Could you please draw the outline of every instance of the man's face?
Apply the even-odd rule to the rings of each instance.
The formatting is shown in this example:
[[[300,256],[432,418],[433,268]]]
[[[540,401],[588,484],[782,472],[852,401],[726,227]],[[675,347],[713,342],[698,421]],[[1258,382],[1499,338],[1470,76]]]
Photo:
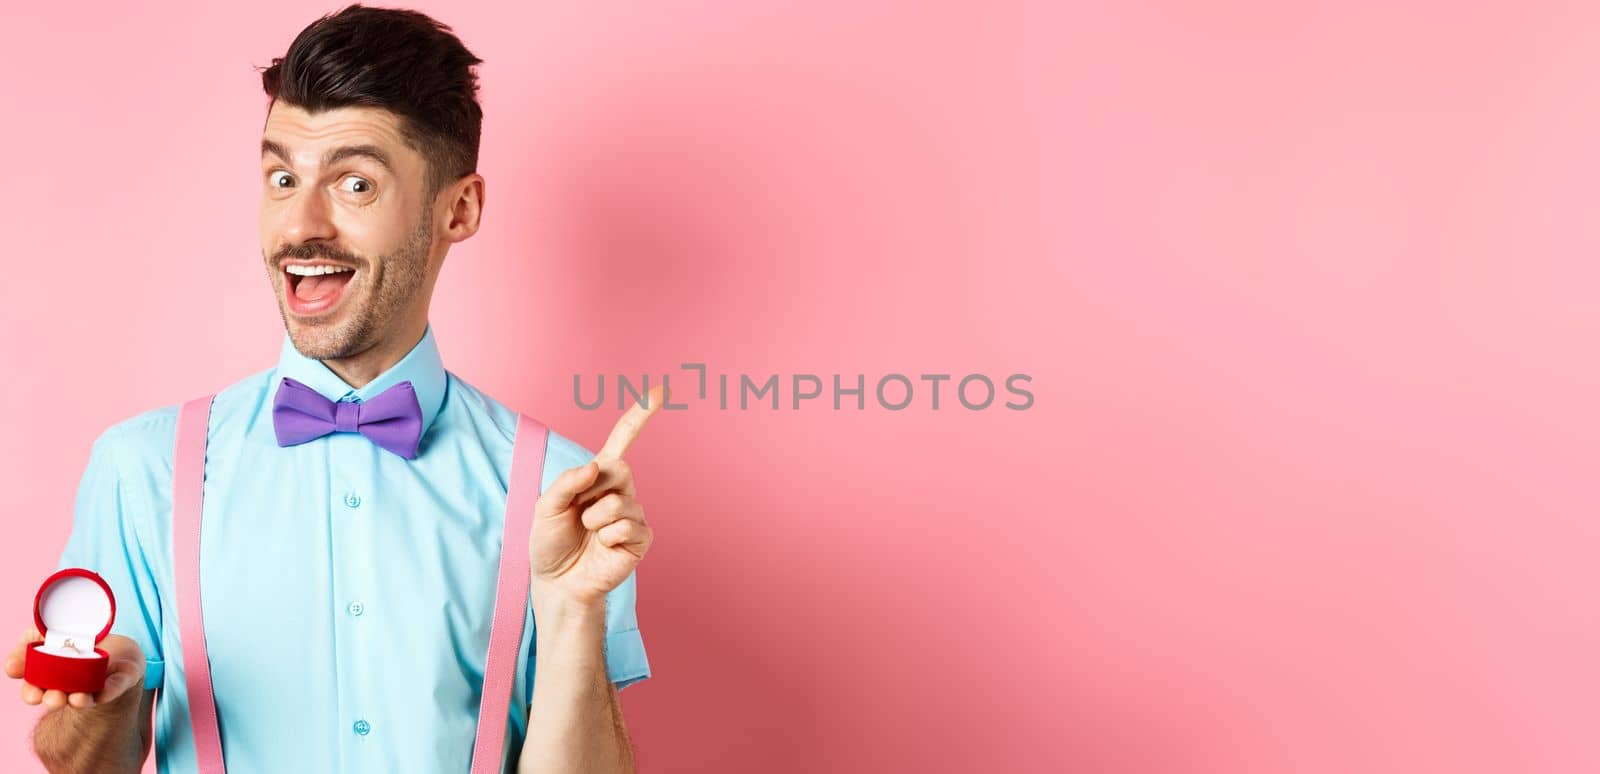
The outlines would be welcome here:
[[[326,360],[353,356],[377,344],[398,320],[418,311],[425,315],[434,244],[431,201],[425,201],[426,160],[402,140],[399,117],[379,108],[355,107],[312,113],[278,101],[271,107],[263,134],[260,234],[263,255],[286,328],[297,349],[307,357]]]

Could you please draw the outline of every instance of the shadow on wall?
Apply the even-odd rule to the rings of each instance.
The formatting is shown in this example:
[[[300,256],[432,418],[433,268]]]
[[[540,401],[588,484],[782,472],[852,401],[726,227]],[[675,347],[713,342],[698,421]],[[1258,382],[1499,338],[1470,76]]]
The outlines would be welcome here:
[[[658,415],[634,462],[647,510],[659,537],[639,571],[639,617],[654,675],[623,694],[642,770],[817,772],[818,751],[828,743],[817,734],[816,650],[805,639],[815,626],[803,571],[778,571],[761,547],[783,536],[749,531],[772,528],[777,515],[759,483],[772,477],[770,463],[758,455],[738,454],[739,435],[758,428],[749,418],[707,410]],[[637,373],[648,364],[663,368],[694,357],[727,364],[764,345],[756,331],[773,329],[782,276],[767,242],[772,230],[752,168],[687,128],[642,116],[590,118],[609,127],[637,127],[637,131],[590,133],[576,123],[541,156],[552,163],[531,214],[541,233],[520,225],[513,244],[541,244],[537,283],[552,289],[549,308],[533,312],[551,324],[580,319],[554,340],[540,342],[542,358],[568,374]],[[712,493],[699,481],[672,481],[656,471],[686,457],[682,449],[668,453],[673,436],[695,443],[689,468],[717,481]],[[609,381],[605,405],[581,416],[581,425],[608,428],[615,418],[615,385]],[[570,380],[556,391],[565,412],[572,405]]]
[[[917,485],[915,470],[866,471],[832,453],[842,438],[893,449],[895,430],[880,416],[701,410],[662,415],[654,444],[644,443],[634,468],[660,538],[640,570],[640,620],[656,676],[624,695],[642,768],[727,772],[1060,770],[1064,767],[1151,774],[1208,765],[1196,755],[1223,758],[1207,688],[1189,679],[1160,680],[1161,664],[1137,680],[1094,672],[1095,663],[1126,663],[1096,653],[1089,626],[1077,669],[1062,667],[1063,654],[1034,654],[1003,664],[979,654],[1040,646],[1036,637],[1007,646],[1007,625],[970,617],[977,602],[945,593],[972,569],[925,557],[916,573],[883,564],[877,539],[818,514],[900,514],[939,498],[938,488],[962,482],[922,482],[923,491],[908,498],[900,487]],[[826,228],[833,210],[861,203],[829,199],[797,168],[780,135],[731,137],[728,128],[629,104],[575,118],[539,155],[550,165],[520,243],[540,243],[539,280],[554,307],[535,312],[552,321],[582,320],[545,345],[544,359],[583,374],[670,367],[696,357],[729,370],[803,368],[802,356],[830,357],[831,341],[873,315],[833,296],[854,259],[805,227]],[[582,417],[585,425],[610,427],[610,395],[604,409]],[[651,455],[659,469],[693,470],[695,481],[650,474]],[[871,343],[850,342],[848,351],[873,353]],[[938,513],[932,523],[955,523],[962,515]],[[1182,705],[1166,701],[1169,690],[1190,696]],[[570,382],[555,393],[570,406]]]

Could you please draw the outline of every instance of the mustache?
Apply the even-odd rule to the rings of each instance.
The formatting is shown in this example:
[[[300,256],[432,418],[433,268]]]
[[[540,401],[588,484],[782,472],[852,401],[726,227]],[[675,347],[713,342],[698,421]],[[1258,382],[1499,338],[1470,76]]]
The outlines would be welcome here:
[[[356,265],[365,263],[354,254],[337,248],[329,244],[321,242],[311,242],[294,245],[286,245],[278,250],[273,257],[273,265],[281,267],[281,262],[285,259],[294,259],[305,260],[321,258],[327,260]]]

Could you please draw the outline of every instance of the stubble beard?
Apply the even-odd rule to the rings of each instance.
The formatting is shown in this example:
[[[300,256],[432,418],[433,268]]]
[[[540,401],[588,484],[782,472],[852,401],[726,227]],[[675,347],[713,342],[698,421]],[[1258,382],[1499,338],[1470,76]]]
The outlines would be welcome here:
[[[268,271],[275,272],[273,282],[284,326],[297,350],[305,357],[320,360],[341,359],[356,356],[381,341],[397,318],[401,317],[420,292],[426,277],[431,228],[431,211],[425,207],[422,216],[406,243],[398,250],[377,263],[380,274],[370,274],[364,278],[371,288],[353,309],[347,311],[342,322],[331,326],[324,324],[292,325],[285,295],[293,290],[279,285],[287,282],[280,267],[269,264]],[[354,257],[336,250],[311,248],[297,251],[296,258],[323,257],[355,262]],[[359,301],[353,298],[341,302]]]

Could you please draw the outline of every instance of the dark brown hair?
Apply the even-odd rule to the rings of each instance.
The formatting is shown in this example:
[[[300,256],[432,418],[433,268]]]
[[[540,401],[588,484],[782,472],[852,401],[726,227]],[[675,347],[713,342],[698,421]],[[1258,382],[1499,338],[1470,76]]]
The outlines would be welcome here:
[[[426,189],[431,198],[444,185],[476,171],[482,115],[476,96],[478,85],[474,66],[481,63],[444,24],[413,10],[365,7],[354,4],[308,25],[294,40],[285,54],[262,71],[262,85],[268,96],[311,112],[354,106],[382,107],[400,117],[402,135],[428,162]]]

